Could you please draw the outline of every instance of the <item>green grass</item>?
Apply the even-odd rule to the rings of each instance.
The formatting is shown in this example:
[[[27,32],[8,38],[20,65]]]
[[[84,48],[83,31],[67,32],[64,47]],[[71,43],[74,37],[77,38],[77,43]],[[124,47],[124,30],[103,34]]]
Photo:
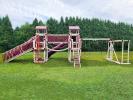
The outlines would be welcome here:
[[[3,57],[1,53],[0,56],[0,63],[3,63]]]
[[[5,64],[0,64],[0,100],[133,100],[133,64],[129,65],[119,65],[109,62],[104,59],[106,53],[102,52],[97,52],[91,53],[83,52],[82,55],[82,68],[80,69],[75,69],[73,68],[73,64],[70,64],[67,60],[67,53],[57,53],[50,58],[48,62],[43,64],[34,64],[32,60],[32,54],[30,53],[23,56],[9,63]],[[131,59],[133,62],[133,58],[131,55]]]

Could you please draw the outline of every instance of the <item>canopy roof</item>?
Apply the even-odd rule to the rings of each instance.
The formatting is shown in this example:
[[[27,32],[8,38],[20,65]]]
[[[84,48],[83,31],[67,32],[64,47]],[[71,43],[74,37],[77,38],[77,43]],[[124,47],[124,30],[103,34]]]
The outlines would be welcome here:
[[[47,26],[36,26],[36,29],[47,29]]]
[[[69,26],[69,30],[80,30],[80,27],[78,26]]]

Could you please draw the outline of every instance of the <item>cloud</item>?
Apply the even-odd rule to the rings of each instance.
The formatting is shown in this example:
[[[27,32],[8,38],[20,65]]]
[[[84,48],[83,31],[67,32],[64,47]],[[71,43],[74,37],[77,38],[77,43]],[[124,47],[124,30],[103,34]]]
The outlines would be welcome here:
[[[57,19],[59,19],[62,15],[63,17],[70,16],[75,16],[92,18],[95,17],[103,19],[108,19],[116,22],[123,21],[129,23],[133,23],[133,15],[132,11],[133,7],[133,1],[131,0],[90,0],[83,0],[85,1],[79,0],[0,0],[0,8],[1,6],[0,12],[0,16],[4,16],[8,14],[11,19],[12,22],[14,27],[26,23],[24,22],[29,22],[31,23],[34,18],[37,18],[41,20],[46,21],[49,17],[53,17]]]

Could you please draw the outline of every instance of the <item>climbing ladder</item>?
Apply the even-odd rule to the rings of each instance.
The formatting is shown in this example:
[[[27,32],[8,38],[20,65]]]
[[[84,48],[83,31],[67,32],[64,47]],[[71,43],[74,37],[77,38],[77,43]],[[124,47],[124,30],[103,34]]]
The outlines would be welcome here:
[[[74,67],[81,67],[80,60],[80,54],[79,50],[73,50],[73,55]]]
[[[72,39],[72,46],[73,57],[74,67],[81,67],[80,60],[81,53],[80,44],[80,40],[76,42],[75,41],[74,43]]]

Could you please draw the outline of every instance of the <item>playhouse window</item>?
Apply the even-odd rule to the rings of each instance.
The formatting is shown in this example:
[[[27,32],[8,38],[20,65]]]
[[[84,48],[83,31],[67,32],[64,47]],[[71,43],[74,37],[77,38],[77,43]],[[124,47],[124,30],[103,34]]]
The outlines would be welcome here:
[[[46,30],[42,29],[40,29],[36,31],[38,32],[36,33],[42,33],[40,34],[45,33],[46,33]]]
[[[73,42],[76,42],[76,36],[72,36]]]
[[[78,33],[78,30],[71,30],[71,33]]]

